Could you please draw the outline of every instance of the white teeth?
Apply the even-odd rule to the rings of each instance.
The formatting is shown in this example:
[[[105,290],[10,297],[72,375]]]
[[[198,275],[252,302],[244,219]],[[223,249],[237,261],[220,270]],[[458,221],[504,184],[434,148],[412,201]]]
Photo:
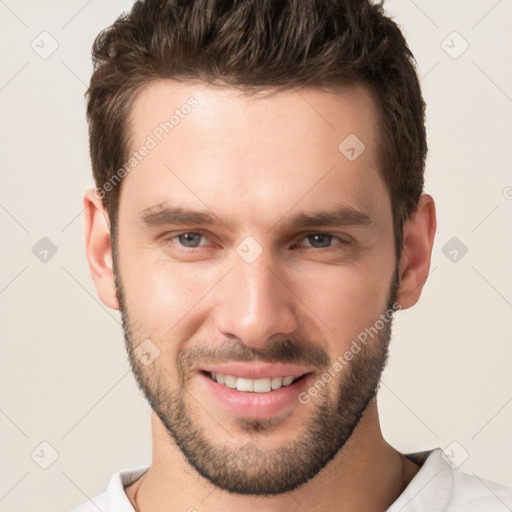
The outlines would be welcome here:
[[[236,384],[236,388],[239,392],[240,391],[252,392],[254,388],[254,381],[250,379],[242,378],[237,378]]]
[[[270,378],[264,378],[255,380],[254,381],[253,391],[259,393],[263,393],[271,391],[271,385],[272,379]]]
[[[238,377],[211,372],[212,379],[221,384],[233,389],[237,389],[238,391],[262,393],[270,392],[271,390],[275,390],[289,385],[296,379],[291,376],[256,379],[250,379]]]
[[[293,377],[284,377],[282,383],[283,386],[287,386],[291,384],[293,381],[294,380]]]
[[[225,376],[225,380],[224,385],[230,388],[235,389],[236,389],[237,382],[237,378],[233,376]]]
[[[283,378],[281,377],[273,377],[272,380],[271,385],[272,389],[278,389],[282,386]]]

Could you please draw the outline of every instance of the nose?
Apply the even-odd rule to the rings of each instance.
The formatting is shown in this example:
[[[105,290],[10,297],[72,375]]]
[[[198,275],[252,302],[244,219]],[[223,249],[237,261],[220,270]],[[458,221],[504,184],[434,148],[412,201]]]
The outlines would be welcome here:
[[[235,339],[253,348],[263,348],[270,338],[277,335],[282,336],[290,335],[297,330],[296,304],[297,300],[286,281],[286,277],[272,257],[265,255],[265,251],[252,263],[245,262],[235,254],[234,267],[216,288],[215,293],[216,329],[227,338]]]

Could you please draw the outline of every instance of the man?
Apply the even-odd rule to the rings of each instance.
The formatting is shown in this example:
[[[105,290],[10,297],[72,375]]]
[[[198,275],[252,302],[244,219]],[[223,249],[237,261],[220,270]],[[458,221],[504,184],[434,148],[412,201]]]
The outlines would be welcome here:
[[[424,106],[411,55],[397,26],[375,4],[355,0],[281,1],[150,0],[136,3],[131,12],[98,36],[94,48],[95,69],[88,92],[90,147],[96,189],[85,193],[87,255],[98,294],[105,305],[121,311],[128,354],[138,384],[152,407],[153,458],[151,466],[114,474],[106,492],[76,510],[158,512],[206,510],[283,511],[496,511],[512,506],[512,490],[464,473],[445,462],[441,449],[404,455],[383,440],[375,397],[386,362],[394,313],[417,303],[428,274],[436,224],[434,200],[422,191],[426,150]]]

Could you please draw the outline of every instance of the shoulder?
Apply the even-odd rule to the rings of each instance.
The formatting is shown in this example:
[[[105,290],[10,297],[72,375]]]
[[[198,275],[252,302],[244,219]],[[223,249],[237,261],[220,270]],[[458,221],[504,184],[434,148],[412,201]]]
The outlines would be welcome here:
[[[457,506],[466,512],[479,512],[483,510],[490,512],[494,511],[498,512],[512,509],[512,488],[483,478],[475,474],[468,474],[459,469],[452,470],[453,490],[450,503]]]
[[[108,504],[106,491],[93,498],[73,509],[69,512],[98,512],[98,510],[105,511],[103,512],[108,512],[109,510],[107,507]]]
[[[475,474],[467,474],[454,464],[443,452],[440,447],[433,450],[405,455],[422,467],[404,491],[388,510],[388,512],[419,512],[423,511],[450,512],[499,512],[512,509],[512,488],[483,478]]]
[[[99,509],[103,512],[135,512],[125,492],[125,488],[134,482],[148,470],[148,467],[139,467],[115,473],[111,478],[105,491],[69,512],[98,512]]]

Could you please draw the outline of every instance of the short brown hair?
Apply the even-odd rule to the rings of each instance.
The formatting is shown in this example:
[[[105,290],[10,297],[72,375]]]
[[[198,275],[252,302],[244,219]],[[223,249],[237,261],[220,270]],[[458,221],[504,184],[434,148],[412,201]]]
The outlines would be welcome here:
[[[130,135],[127,120],[135,97],[147,84],[160,79],[212,83],[254,91],[275,88],[284,90],[296,87],[335,87],[342,84],[361,83],[370,87],[379,108],[379,153],[382,175],[391,197],[397,259],[400,255],[403,242],[403,224],[416,208],[423,189],[425,161],[427,150],[424,116],[424,105],[413,57],[398,26],[384,14],[382,4],[372,4],[370,0],[145,0],[135,2],[130,12],[119,17],[114,24],[101,32],[94,42],[92,54],[94,70],[87,93],[87,115],[89,126],[90,152],[94,177],[112,224],[116,220],[120,186],[108,187],[107,194],[103,187],[125,163],[129,155]]]

